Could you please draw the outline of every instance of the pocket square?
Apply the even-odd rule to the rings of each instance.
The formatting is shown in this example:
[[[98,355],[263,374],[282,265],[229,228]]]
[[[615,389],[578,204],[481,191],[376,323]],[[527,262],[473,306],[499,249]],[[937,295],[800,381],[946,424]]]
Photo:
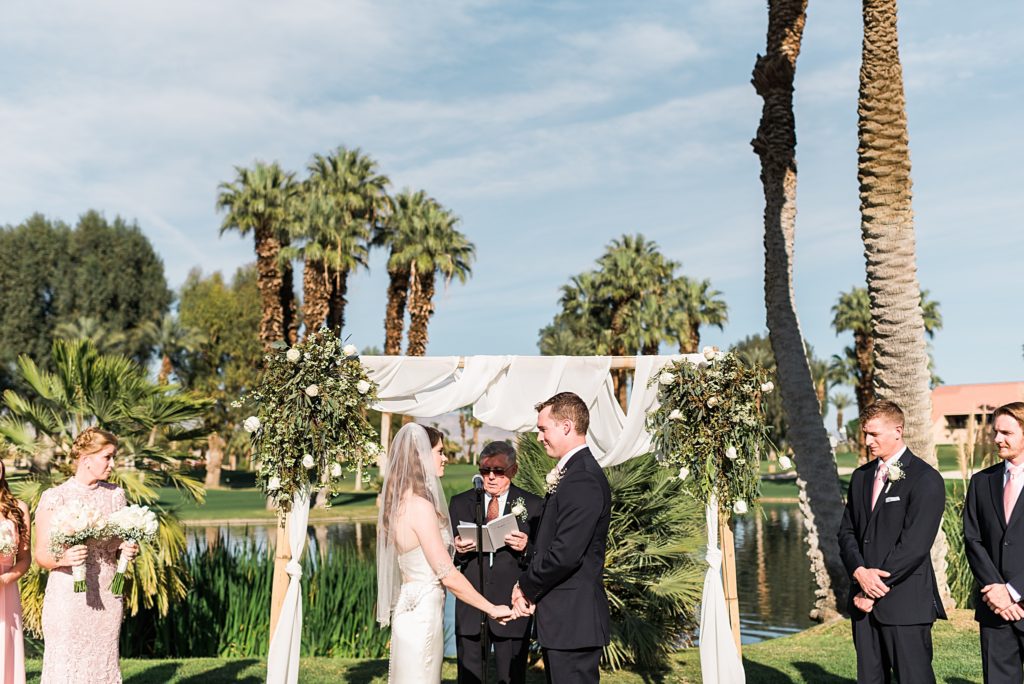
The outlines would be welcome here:
[[[885,503],[900,501],[900,497],[898,496],[894,496],[892,497],[886,497],[885,499]]]

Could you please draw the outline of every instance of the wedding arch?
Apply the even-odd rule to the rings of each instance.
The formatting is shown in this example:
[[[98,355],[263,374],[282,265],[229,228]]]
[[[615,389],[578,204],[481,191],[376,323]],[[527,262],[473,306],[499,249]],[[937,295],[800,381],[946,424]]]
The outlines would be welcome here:
[[[407,357],[403,356],[363,356],[359,360],[372,385],[372,408],[381,411],[382,464],[390,438],[390,414],[399,414],[421,418],[433,417],[465,407],[472,407],[474,417],[485,424],[514,432],[533,431],[537,417],[532,406],[561,391],[574,391],[589,405],[591,418],[587,441],[598,462],[605,468],[651,452],[653,446],[647,417],[659,407],[660,379],[668,368],[696,367],[707,363],[710,357],[695,355],[639,355],[634,357],[492,356]],[[742,681],[743,673],[739,652],[739,620],[732,532],[724,518],[720,520],[717,502],[707,505],[708,547],[706,557],[708,564],[701,614],[701,650],[702,670],[717,673],[716,681]],[[279,529],[275,569],[270,648],[268,654],[268,682],[297,683],[302,614],[300,557],[305,547],[310,491],[296,490],[284,525]],[[626,410],[622,409],[616,397],[612,372],[626,369],[635,372]]]

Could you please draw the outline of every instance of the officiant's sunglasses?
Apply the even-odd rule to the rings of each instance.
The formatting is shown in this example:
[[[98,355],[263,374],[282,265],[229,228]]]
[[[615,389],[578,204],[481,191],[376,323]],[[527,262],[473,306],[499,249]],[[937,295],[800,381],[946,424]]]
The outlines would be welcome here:
[[[479,467],[479,472],[482,476],[486,476],[493,473],[496,476],[504,476],[506,472],[506,468],[497,467],[493,468]]]

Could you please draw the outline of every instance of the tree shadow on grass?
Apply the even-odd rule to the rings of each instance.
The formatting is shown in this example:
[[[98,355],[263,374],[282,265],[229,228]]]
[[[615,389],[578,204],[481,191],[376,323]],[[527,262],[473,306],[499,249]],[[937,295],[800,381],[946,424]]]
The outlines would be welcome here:
[[[355,664],[345,672],[345,681],[351,684],[368,684],[376,678],[383,677],[387,678],[388,670],[388,660],[379,660],[363,661]]]
[[[171,662],[161,664],[147,669],[124,679],[124,684],[145,684],[148,682],[170,682],[180,666],[181,663]]]
[[[805,682],[816,684],[855,684],[855,680],[847,677],[838,675],[828,672],[817,663],[799,662],[794,662],[793,666],[799,670]]]
[[[949,677],[945,679],[945,684],[977,684],[977,680],[971,680],[965,679],[961,677]]]
[[[264,678],[258,675],[240,676],[240,672],[257,664],[263,664],[263,661],[252,659],[241,659],[230,661],[222,666],[210,671],[180,680],[180,684],[263,684]]]

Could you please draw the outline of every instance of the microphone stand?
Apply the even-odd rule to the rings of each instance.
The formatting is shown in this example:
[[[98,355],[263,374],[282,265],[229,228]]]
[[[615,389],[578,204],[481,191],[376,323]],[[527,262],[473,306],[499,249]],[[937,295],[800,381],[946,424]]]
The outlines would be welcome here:
[[[476,504],[477,544],[477,555],[479,574],[479,581],[480,593],[484,595],[484,553],[482,548],[484,516],[483,511],[483,490],[481,482],[481,487],[475,487],[476,495]],[[488,684],[487,671],[488,633],[487,614],[481,610],[480,631],[480,640],[482,672],[482,684]]]

